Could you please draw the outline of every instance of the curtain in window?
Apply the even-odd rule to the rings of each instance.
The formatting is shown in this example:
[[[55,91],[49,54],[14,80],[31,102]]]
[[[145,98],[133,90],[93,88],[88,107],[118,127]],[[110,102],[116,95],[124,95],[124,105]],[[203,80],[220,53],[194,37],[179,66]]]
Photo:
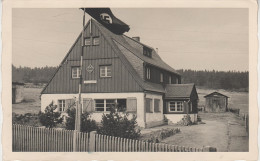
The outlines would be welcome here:
[[[130,112],[136,112],[137,110],[137,99],[135,98],[130,97],[132,98],[127,98],[127,111]]]

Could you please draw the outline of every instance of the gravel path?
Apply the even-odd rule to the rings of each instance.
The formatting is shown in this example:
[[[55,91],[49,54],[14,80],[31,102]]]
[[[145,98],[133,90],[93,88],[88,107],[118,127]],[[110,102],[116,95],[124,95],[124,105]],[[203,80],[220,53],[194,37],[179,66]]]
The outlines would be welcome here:
[[[162,142],[169,144],[178,145],[188,147],[194,147],[201,148],[204,146],[209,146],[216,147],[218,152],[239,151],[248,151],[248,136],[245,129],[243,125],[243,121],[241,120],[235,115],[231,113],[198,113],[202,120],[206,124],[201,124],[189,126],[184,126],[172,125],[162,126],[154,128],[144,130],[142,133],[150,132],[154,130],[165,128],[180,128],[181,132],[165,139]]]

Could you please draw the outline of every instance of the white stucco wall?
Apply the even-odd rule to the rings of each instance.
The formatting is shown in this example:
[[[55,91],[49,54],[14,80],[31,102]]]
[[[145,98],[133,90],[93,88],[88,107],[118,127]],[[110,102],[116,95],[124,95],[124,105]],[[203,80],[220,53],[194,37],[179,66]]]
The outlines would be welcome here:
[[[138,93],[87,93],[89,94],[84,93],[82,94],[82,98],[102,99],[125,99],[128,97],[135,97],[137,100],[137,114],[136,112],[137,118],[137,122],[138,126],[143,127],[145,127],[144,116],[145,115],[144,110],[144,93],[140,93],[142,92]],[[78,98],[78,94],[42,94],[41,97],[41,111],[45,111],[44,110],[53,100],[54,104],[57,104],[59,99],[73,99],[75,96],[77,100]],[[102,118],[102,116],[104,112],[94,112],[91,117],[98,122],[100,122]],[[130,117],[133,115],[131,114],[128,116]]]
[[[146,93],[145,98],[149,98],[152,99],[152,109],[151,113],[146,113],[146,123],[149,124],[149,123],[152,124],[155,122],[162,122],[164,118],[163,113],[163,102],[162,95],[149,93]],[[154,112],[154,99],[159,99],[160,101],[160,112]]]
[[[176,123],[180,121],[181,119],[182,121],[182,118],[186,115],[188,114],[165,114],[166,118],[168,119],[168,123]],[[192,123],[193,122],[197,122],[197,114],[189,114],[191,118]]]

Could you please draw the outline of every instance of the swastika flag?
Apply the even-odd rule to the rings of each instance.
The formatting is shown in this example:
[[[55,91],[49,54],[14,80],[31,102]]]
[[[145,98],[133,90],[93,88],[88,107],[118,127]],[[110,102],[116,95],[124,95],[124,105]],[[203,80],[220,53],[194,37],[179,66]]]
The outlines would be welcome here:
[[[110,9],[111,8],[80,8],[83,10],[100,23],[112,32],[116,34],[122,35],[124,32],[128,32],[130,30],[129,26],[114,16]]]

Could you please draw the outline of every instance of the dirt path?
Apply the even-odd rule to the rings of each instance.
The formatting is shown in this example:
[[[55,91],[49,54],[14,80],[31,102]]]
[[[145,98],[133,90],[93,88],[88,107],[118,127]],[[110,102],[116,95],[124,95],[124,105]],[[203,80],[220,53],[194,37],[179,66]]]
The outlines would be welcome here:
[[[228,146],[227,145],[228,140],[227,129],[228,128],[227,124],[225,124],[221,122],[215,121],[205,120],[204,122],[207,124],[201,124],[192,126],[180,127],[181,128],[181,132],[175,135],[164,140],[162,141],[168,144],[174,144],[189,147],[197,147],[199,148],[205,146],[209,146],[216,147],[218,151],[227,151]]]
[[[204,146],[209,146],[216,147],[218,152],[239,151],[248,151],[248,137],[245,129],[243,125],[243,121],[241,120],[235,115],[231,113],[199,113],[200,116],[205,124],[194,125],[190,126],[184,126],[170,125],[149,129],[141,133],[144,133],[155,130],[161,128],[171,128],[176,127],[180,128],[181,132],[163,140],[162,142],[169,144],[178,145],[188,147],[194,147],[201,148]]]

